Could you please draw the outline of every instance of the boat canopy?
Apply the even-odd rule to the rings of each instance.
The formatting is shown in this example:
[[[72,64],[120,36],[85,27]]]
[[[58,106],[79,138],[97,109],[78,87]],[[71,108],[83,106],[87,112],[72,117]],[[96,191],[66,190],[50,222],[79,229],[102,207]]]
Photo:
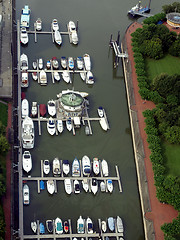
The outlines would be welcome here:
[[[83,100],[82,96],[76,93],[74,93],[70,92],[72,93],[63,94],[61,98],[62,103],[67,106],[75,107],[81,105],[82,105],[84,98]]]

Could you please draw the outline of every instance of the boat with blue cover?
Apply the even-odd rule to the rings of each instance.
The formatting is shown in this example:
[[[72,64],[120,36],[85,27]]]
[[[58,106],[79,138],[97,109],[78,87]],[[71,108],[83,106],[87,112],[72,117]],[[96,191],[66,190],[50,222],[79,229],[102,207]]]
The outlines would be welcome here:
[[[21,16],[20,27],[22,27],[29,28],[30,22],[30,11],[31,13],[29,6],[27,5],[26,4],[22,10]]]
[[[45,232],[45,227],[43,223],[41,222],[39,226],[40,230],[39,228],[40,232],[39,230],[40,234],[44,234]]]
[[[42,179],[40,182],[40,190],[44,190],[45,188],[44,181]]]
[[[84,233],[84,221],[81,215],[77,221],[77,232],[81,234],[82,233]]]
[[[140,15],[138,16],[143,16],[143,14],[151,12],[150,11],[150,2],[148,8],[147,6],[143,7],[142,8],[141,2],[140,0],[138,4],[135,5],[137,6],[132,7],[131,10],[128,11],[128,15],[129,14],[134,17]]]
[[[112,231],[113,232],[115,228],[114,218],[113,217],[109,217],[108,220],[108,226],[111,232]]]
[[[57,217],[55,220],[55,230],[57,234],[62,234],[63,233],[63,229],[62,220],[61,219]]]

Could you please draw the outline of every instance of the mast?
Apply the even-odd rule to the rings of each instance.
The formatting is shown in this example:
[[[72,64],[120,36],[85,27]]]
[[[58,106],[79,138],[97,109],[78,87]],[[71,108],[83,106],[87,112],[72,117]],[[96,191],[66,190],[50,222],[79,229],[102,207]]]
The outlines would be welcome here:
[[[148,8],[150,9],[151,0],[149,0],[149,3]]]

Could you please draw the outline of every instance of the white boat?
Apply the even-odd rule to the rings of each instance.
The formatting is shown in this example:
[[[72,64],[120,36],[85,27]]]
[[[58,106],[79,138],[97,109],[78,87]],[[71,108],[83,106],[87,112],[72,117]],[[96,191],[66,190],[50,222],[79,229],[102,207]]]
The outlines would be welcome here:
[[[74,22],[73,21],[69,21],[68,26],[69,31],[72,32],[76,31],[76,27]]]
[[[110,230],[110,231],[114,231],[115,230],[115,226],[114,219],[113,217],[109,217],[108,220],[108,226]]]
[[[57,43],[59,45],[63,44],[62,43],[62,37],[59,31],[57,30],[56,29],[54,33],[54,37],[55,43]]]
[[[60,176],[61,172],[61,167],[59,159],[56,157],[53,161],[53,175],[56,176]]]
[[[71,42],[76,45],[77,43],[78,45],[78,37],[75,24],[73,21],[69,21],[68,25],[68,29],[70,33],[71,37]]]
[[[63,173],[66,175],[68,175],[70,171],[70,167],[69,162],[68,160],[63,160],[62,167]]]
[[[52,59],[52,63],[53,69],[58,69],[59,67],[59,63],[56,57],[53,57]]]
[[[21,109],[22,115],[21,113],[22,117],[23,118],[24,118],[28,116],[29,116],[29,103],[27,99],[23,99],[21,105]]]
[[[97,110],[99,117],[102,118],[104,117],[104,109],[100,106]]]
[[[63,69],[66,69],[67,67],[67,58],[64,56],[62,56],[61,59],[61,65]]]
[[[91,71],[87,71],[86,78],[86,84],[91,84],[89,85],[94,84],[94,79],[93,75]]]
[[[86,79],[86,72],[82,71],[81,73],[80,71],[80,76],[83,81],[87,80]]]
[[[33,117],[35,117],[37,114],[38,109],[37,108],[37,102],[32,102],[31,115]]]
[[[106,183],[103,181],[101,181],[100,186],[101,192],[105,192],[106,190]]]
[[[54,180],[48,180],[47,183],[47,191],[52,195],[55,191],[55,185]]]
[[[67,177],[64,181],[65,190],[67,194],[71,194],[72,192],[72,184],[71,179],[68,178]]]
[[[90,130],[88,125],[86,125],[85,128],[85,133],[86,135],[90,135]]]
[[[113,183],[111,179],[108,179],[107,182],[107,188],[110,193],[114,192],[113,191]]]
[[[85,228],[84,223],[84,218],[83,220],[82,216],[80,216],[77,221],[77,233],[81,234],[84,233],[84,226]]]
[[[40,73],[40,85],[47,85],[47,75],[45,71],[43,70],[41,70]]]
[[[23,27],[21,28],[20,39],[21,43],[25,45],[26,44],[27,44],[29,40],[28,35],[28,34],[25,27]]]
[[[35,221],[31,222],[31,228],[34,233],[36,233],[37,229],[37,223],[38,222]]]
[[[35,26],[37,31],[41,31],[42,29],[42,22],[41,18],[38,18],[35,23]]]
[[[29,151],[24,151],[23,155],[22,156],[22,160],[23,170],[28,173],[31,171],[32,167],[32,159],[31,155]]]
[[[62,94],[73,93],[81,95],[83,98],[87,97],[89,94],[86,92],[82,92],[66,89],[68,90],[62,90]],[[59,94],[56,96],[59,97]]]
[[[68,131],[71,131],[72,129],[72,122],[71,118],[70,118],[66,120],[66,127]]]
[[[80,165],[79,160],[75,157],[74,161],[73,159],[72,168],[72,176],[79,177],[80,175]]]
[[[104,117],[102,117],[99,121],[99,122],[101,126],[104,131],[107,131],[108,129],[107,123]]]
[[[35,60],[32,65],[33,67],[33,69],[37,69],[37,62]]]
[[[37,81],[38,79],[38,77],[37,72],[32,72],[32,76],[33,80]]]
[[[100,167],[98,158],[93,158],[93,171],[95,175],[98,175],[100,171]]]
[[[54,76],[54,80],[59,81],[60,81],[60,76],[59,72],[55,71],[53,74]]]
[[[71,39],[73,44],[76,45],[78,44],[78,35],[76,31],[75,31],[71,33]]]
[[[101,162],[101,164],[103,176],[105,176],[105,177],[109,175],[108,165],[106,160],[103,159]]]
[[[55,122],[55,121],[51,116],[47,121],[47,128],[48,132],[50,135],[54,135],[56,131]]]
[[[80,192],[80,185],[78,180],[74,180],[74,192],[75,194],[79,194]]]
[[[77,63],[77,67],[80,71],[81,70],[84,68],[84,64],[83,59],[82,57],[77,57],[76,61]]]
[[[85,178],[82,180],[82,185],[84,190],[86,191],[84,192],[88,192],[89,188],[89,185],[88,180],[89,179]]]
[[[87,231],[88,234],[92,234],[93,232],[93,224],[92,220],[88,217],[86,221],[86,225]]]
[[[38,66],[41,71],[43,68],[43,59],[41,58],[39,58],[38,62]]]
[[[58,31],[59,29],[59,27],[57,19],[53,19],[52,24],[51,23],[52,28],[54,31]]]
[[[23,187],[23,201],[24,205],[29,205],[30,201],[29,192],[29,187],[26,183]]]
[[[91,190],[95,196],[96,192],[97,194],[98,188],[98,183],[96,179],[94,178],[92,178],[91,181]]]
[[[69,69],[74,69],[74,61],[73,57],[68,57],[68,63]]]
[[[64,70],[62,74],[62,76],[63,80],[67,83],[71,83],[71,80],[69,71],[65,70]]]
[[[54,224],[55,222],[55,232],[58,234],[62,234],[63,233],[63,229],[62,220],[61,219],[57,217],[57,219],[56,217]]]
[[[28,70],[28,59],[27,55],[23,53],[20,57],[20,66],[21,70]]]
[[[30,149],[34,147],[34,124],[31,118],[26,116],[23,121],[22,124],[22,144],[23,148],[28,149]]]
[[[23,9],[22,7],[21,17],[20,22],[20,27],[24,27],[29,28],[30,22],[30,15],[31,11],[28,5],[25,5]]]
[[[118,215],[116,221],[117,226],[117,230],[119,233],[123,233],[124,230],[122,220]]]
[[[91,62],[89,54],[84,54],[83,56],[85,68],[88,72],[89,71],[91,70]]]
[[[21,87],[23,88],[27,88],[29,85],[28,74],[27,70],[23,70],[21,73]]]
[[[83,175],[85,176],[89,176],[91,172],[91,163],[89,157],[85,155],[84,157],[83,155],[82,161],[82,165]]]
[[[106,221],[102,221],[101,224],[101,228],[104,233],[107,231],[107,226]]]
[[[58,129],[59,133],[62,133],[64,128],[63,125],[63,121],[59,119],[57,121],[57,131]]]
[[[56,114],[56,104],[54,100],[52,99],[53,100],[49,100],[47,104],[48,112],[50,116],[55,116]]]
[[[44,160],[43,163],[43,168],[44,174],[47,174],[45,175],[49,174],[50,170],[50,165],[49,160]]]

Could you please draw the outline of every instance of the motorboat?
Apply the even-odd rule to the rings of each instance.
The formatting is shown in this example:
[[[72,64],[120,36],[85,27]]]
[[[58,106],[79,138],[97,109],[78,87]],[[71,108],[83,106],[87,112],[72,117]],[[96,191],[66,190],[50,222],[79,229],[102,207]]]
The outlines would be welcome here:
[[[75,194],[79,194],[80,192],[80,184],[78,180],[74,180],[74,192]]]
[[[86,179],[85,177],[82,181],[82,185],[85,192],[88,192],[89,188],[89,185],[87,177]]]
[[[91,163],[89,157],[85,155],[84,157],[83,155],[82,161],[82,165],[83,175],[88,176],[90,175],[91,171]]]
[[[59,72],[55,71],[54,73],[53,71],[54,79],[54,80],[59,81],[60,81],[60,76]]]
[[[36,221],[32,221],[31,224],[31,228],[34,233],[36,233],[37,229],[37,222]]]
[[[71,79],[69,71],[65,70],[64,70],[62,74],[62,76],[63,80],[67,83],[71,83]]]
[[[29,187],[26,183],[23,187],[23,201],[24,205],[29,205],[30,201],[29,192]]]
[[[107,182],[107,189],[111,194],[113,191],[113,183],[111,179],[108,179]]]
[[[21,87],[23,88],[27,88],[29,85],[28,74],[27,70],[23,70],[21,73]]]
[[[105,192],[106,190],[106,183],[103,181],[101,181],[100,186],[101,192]]]
[[[23,155],[22,156],[22,160],[23,170],[28,173],[31,171],[32,167],[32,159],[31,155],[29,151],[24,151]]]
[[[58,129],[59,133],[62,133],[64,128],[63,125],[63,121],[59,119],[57,121],[57,131]]]
[[[52,26],[52,30],[54,31],[58,31],[59,29],[59,27],[57,19],[53,19],[51,26]]]
[[[37,81],[38,79],[38,77],[37,72],[32,72],[32,76],[33,80]]]
[[[44,117],[45,116],[47,111],[46,106],[46,104],[40,104],[39,106],[40,116]]]
[[[86,79],[86,73],[87,72],[84,71],[80,72],[80,76],[83,81],[87,80]]]
[[[98,107],[97,111],[100,118],[104,117],[104,110],[101,106],[99,107]]]
[[[29,40],[27,31],[25,27],[22,27],[21,29],[20,36],[20,40],[22,44],[26,45],[27,44]]]
[[[77,67],[80,71],[81,70],[84,68],[84,64],[83,59],[82,57],[77,57],[76,61],[77,63]]]
[[[50,170],[50,166],[49,159],[48,161],[47,159],[43,161],[43,168],[44,174],[47,174],[45,175],[49,174]]]
[[[100,166],[98,158],[93,158],[93,171],[95,175],[98,175],[100,171]]]
[[[109,217],[108,220],[108,226],[110,231],[114,231],[115,230],[115,226],[114,219],[113,217]]]
[[[41,70],[40,73],[40,85],[45,85],[43,86],[47,85],[47,75],[45,71],[43,70]]]
[[[70,171],[70,167],[69,162],[68,160],[63,160],[62,167],[63,172],[66,176]]]
[[[52,195],[55,191],[55,185],[54,180],[48,180],[47,183],[47,191]]]
[[[85,68],[88,72],[89,71],[91,70],[91,62],[89,54],[84,54],[83,56]]]
[[[86,125],[85,128],[85,133],[86,135],[90,135],[90,130],[88,125]]]
[[[36,117],[38,111],[37,102],[32,102],[31,113],[32,118],[33,117]]]
[[[88,217],[86,221],[86,225],[87,231],[88,234],[92,234],[93,232],[93,224],[92,220]]]
[[[94,79],[93,75],[91,71],[87,71],[86,78],[86,84],[94,84]]]
[[[41,222],[40,221],[39,228],[39,232],[40,234],[44,234],[45,232],[45,227],[43,223]]]
[[[65,190],[67,194],[71,194],[72,192],[72,184],[71,179],[67,178],[64,180],[64,184]]]
[[[27,55],[23,53],[20,57],[20,66],[21,70],[28,70],[28,59]]]
[[[22,115],[21,113],[22,118],[24,118],[28,116],[29,116],[29,103],[27,99],[23,99],[21,103],[21,109]]]
[[[43,68],[43,59],[41,58],[39,58],[38,62],[38,66],[41,71]]]
[[[64,232],[67,233],[69,232],[69,223],[70,222],[66,221],[64,223]]]
[[[73,21],[69,21],[68,26],[69,31],[71,32],[76,31],[76,27],[74,22]]]
[[[63,69],[66,69],[67,67],[67,58],[64,56],[62,56],[61,59],[61,65]]]
[[[73,44],[78,44],[78,37],[75,24],[73,21],[69,21],[68,25],[68,29],[71,36],[71,40]]]
[[[98,184],[97,179],[93,178],[91,180],[91,190],[95,196],[96,192],[97,194],[98,188]]]
[[[72,176],[79,177],[80,175],[80,164],[78,159],[76,157],[73,161],[72,166]]]
[[[37,69],[37,61],[33,61],[32,65],[33,69]]]
[[[101,126],[104,131],[107,131],[108,129],[107,123],[104,117],[102,118],[100,118],[99,122]]]
[[[104,233],[107,231],[107,226],[106,221],[102,221],[101,224],[101,228]]]
[[[49,233],[52,233],[53,231],[53,220],[46,220],[46,227]]]
[[[77,45],[78,43],[78,35],[76,31],[75,31],[71,33],[71,40],[74,45]]]
[[[66,121],[66,127],[68,131],[71,131],[72,129],[72,122],[71,118],[68,118]]]
[[[137,4],[128,11],[128,15],[129,14],[133,17],[139,16],[141,15],[142,17],[142,14],[149,13],[151,9],[150,10],[149,6],[142,7],[144,6],[141,5],[141,1],[140,0],[138,4]]]
[[[54,135],[56,131],[55,122],[55,121],[51,116],[47,121],[47,128],[48,132],[50,135]]]
[[[46,68],[49,69],[51,68],[51,61],[49,60],[47,60],[46,64]]]
[[[56,29],[54,33],[54,37],[55,43],[56,43],[60,46],[62,43],[62,37],[59,31],[57,30]]]
[[[123,225],[122,219],[118,216],[117,215],[116,223],[117,227],[117,231],[120,233],[123,233],[124,230]]]
[[[68,63],[69,69],[74,69],[74,62],[73,57],[68,57]]]
[[[22,27],[29,28],[30,22],[30,13],[31,13],[30,9],[28,5],[25,5],[23,9],[22,7],[21,17],[20,21],[20,25],[21,29]]]
[[[41,31],[42,29],[42,22],[41,18],[38,18],[35,23],[35,26],[37,31]]]
[[[73,94],[74,93],[80,95],[82,95],[80,96],[84,98],[87,97],[89,94],[86,92],[82,92],[66,89],[68,90],[62,90],[62,94],[66,94],[69,93]],[[59,94],[57,94],[57,97],[59,97]]]
[[[22,144],[23,148],[28,149],[30,149],[34,147],[34,136],[35,138],[34,131],[34,124],[31,118],[27,116],[23,119],[22,126]]]
[[[108,166],[107,161],[103,159],[101,162],[101,164],[103,176],[107,177],[109,174]]]
[[[53,57],[52,59],[52,63],[53,69],[58,69],[59,67],[59,63],[56,57]]]
[[[54,100],[52,99],[53,100],[49,100],[47,104],[48,112],[50,116],[55,116],[56,114],[56,104]]]
[[[40,190],[44,190],[45,189],[45,185],[43,180],[40,180]]]
[[[56,157],[53,161],[53,175],[56,176],[60,176],[61,172],[61,167],[59,159]]]
[[[84,233],[84,226],[85,228],[84,223],[84,218],[83,220],[82,216],[80,216],[77,221],[77,233],[81,233],[80,234]]]
[[[63,229],[62,220],[61,219],[57,217],[55,220],[55,232],[58,234],[62,234],[63,233]]]

